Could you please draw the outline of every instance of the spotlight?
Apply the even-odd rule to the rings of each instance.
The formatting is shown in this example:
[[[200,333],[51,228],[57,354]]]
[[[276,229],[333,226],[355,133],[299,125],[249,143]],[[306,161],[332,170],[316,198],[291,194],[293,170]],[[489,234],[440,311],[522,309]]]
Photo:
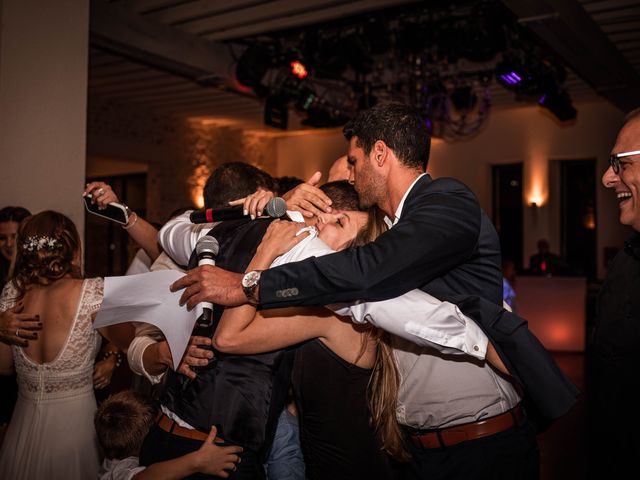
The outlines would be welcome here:
[[[538,101],[539,105],[546,108],[557,117],[559,121],[564,122],[574,120],[577,116],[577,111],[573,106],[569,95],[565,92],[559,92],[561,93],[543,94]]]
[[[511,72],[500,75],[500,78],[502,81],[510,86],[514,86],[518,84],[522,81],[522,76],[515,71],[509,71]]]
[[[522,90],[528,90],[535,81],[534,77],[524,62],[519,59],[511,58],[506,56],[501,62],[496,65],[495,71],[498,81],[507,89],[522,93]]]
[[[303,79],[307,77],[308,76],[308,72],[304,64],[298,60],[295,60],[290,63],[291,71],[292,74],[299,79]]]
[[[315,104],[308,109],[307,114],[307,118],[300,122],[304,125],[319,128],[329,128],[341,126],[347,123],[350,118],[340,111],[340,110]]]
[[[264,114],[264,124],[283,130],[287,130],[288,120],[288,109],[286,100],[280,96],[276,95],[271,95],[266,98]]]
[[[259,97],[267,95],[267,90],[262,84],[262,79],[272,65],[272,54],[271,50],[267,45],[261,44],[254,44],[247,48],[240,57],[236,66],[236,79],[242,84],[253,89]]]

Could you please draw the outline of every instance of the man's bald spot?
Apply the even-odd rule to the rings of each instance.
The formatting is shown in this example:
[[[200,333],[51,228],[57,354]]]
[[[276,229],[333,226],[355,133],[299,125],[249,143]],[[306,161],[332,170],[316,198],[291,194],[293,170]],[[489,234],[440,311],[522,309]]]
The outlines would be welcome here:
[[[341,180],[348,180],[350,175],[350,168],[347,159],[347,155],[343,155],[334,161],[329,171],[328,178],[327,182],[331,182]]]

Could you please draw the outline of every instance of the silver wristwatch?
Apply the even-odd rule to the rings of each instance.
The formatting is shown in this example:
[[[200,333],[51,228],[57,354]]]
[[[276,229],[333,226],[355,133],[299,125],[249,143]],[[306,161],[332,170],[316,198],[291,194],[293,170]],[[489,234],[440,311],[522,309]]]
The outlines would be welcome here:
[[[257,303],[258,299],[255,294],[258,286],[261,274],[261,271],[257,270],[253,270],[246,273],[243,277],[241,283],[244,293],[248,300],[252,303]]]

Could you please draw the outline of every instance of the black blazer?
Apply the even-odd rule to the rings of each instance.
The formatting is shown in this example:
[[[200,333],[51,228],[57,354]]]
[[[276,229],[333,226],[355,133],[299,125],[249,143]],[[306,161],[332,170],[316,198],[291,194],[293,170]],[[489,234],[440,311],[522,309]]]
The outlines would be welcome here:
[[[419,179],[407,197],[398,223],[370,244],[318,258],[312,258],[270,269],[264,272],[260,281],[260,303],[265,308],[295,305],[321,305],[359,300],[375,301],[396,297],[418,287],[437,297],[451,293],[477,295],[502,306],[502,277],[499,239],[492,224],[481,209],[475,196],[463,183],[451,178],[432,179],[427,174]]]

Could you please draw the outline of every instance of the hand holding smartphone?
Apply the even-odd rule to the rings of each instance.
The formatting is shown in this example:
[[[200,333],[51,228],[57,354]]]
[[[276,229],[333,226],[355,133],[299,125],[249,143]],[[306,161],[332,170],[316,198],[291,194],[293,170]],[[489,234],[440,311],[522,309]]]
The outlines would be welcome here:
[[[98,204],[92,202],[92,195],[87,193],[84,197],[85,206],[88,212],[116,222],[122,225],[126,225],[129,221],[130,209],[125,205],[114,202],[108,203],[104,209],[99,208]]]

